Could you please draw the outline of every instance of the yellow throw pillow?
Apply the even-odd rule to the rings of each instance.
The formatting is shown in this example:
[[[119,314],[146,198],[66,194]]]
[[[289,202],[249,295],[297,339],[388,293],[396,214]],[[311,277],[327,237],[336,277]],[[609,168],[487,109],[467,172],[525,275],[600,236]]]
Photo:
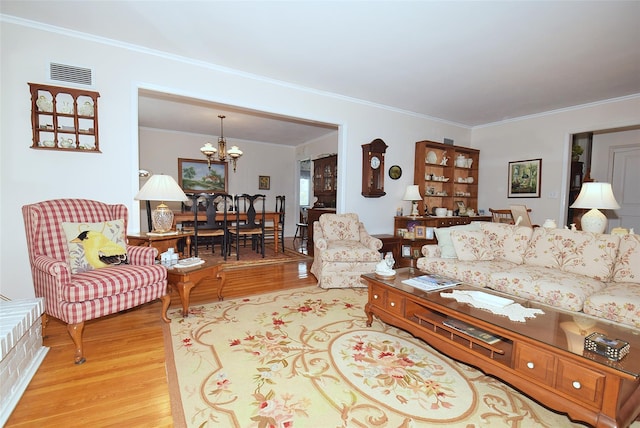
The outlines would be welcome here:
[[[122,264],[128,264],[128,259],[126,251],[126,242],[124,220],[120,219],[96,223],[61,223],[66,236],[66,241],[69,252],[69,263],[73,274],[100,268]]]

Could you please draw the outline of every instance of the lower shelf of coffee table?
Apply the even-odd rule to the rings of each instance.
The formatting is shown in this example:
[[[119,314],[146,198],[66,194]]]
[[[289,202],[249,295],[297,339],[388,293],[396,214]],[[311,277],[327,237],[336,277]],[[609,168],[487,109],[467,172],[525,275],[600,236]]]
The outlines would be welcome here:
[[[600,427],[627,427],[640,413],[637,405],[640,401],[640,379],[591,361],[582,357],[530,339],[513,331],[501,329],[429,300],[389,285],[383,281],[363,275],[369,287],[369,299],[365,309],[369,326],[375,314],[382,321],[403,329],[420,338],[446,355],[476,367],[503,380],[551,408],[568,413],[572,419]],[[445,325],[444,321],[453,318],[458,319],[501,339],[495,343],[486,343]]]

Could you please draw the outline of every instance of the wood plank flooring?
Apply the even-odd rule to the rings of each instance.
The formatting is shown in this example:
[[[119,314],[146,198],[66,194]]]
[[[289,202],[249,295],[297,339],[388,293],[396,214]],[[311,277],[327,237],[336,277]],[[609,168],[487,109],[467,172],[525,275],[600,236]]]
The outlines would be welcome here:
[[[50,318],[44,343],[50,350],[8,421],[5,427],[124,427],[172,427],[172,417],[164,362],[165,358],[160,315],[161,303],[156,301],[122,313],[86,322],[84,338],[86,363],[79,366],[73,365],[73,346],[63,322]],[[229,272],[224,293],[226,299],[282,289],[313,285],[317,282],[309,272],[311,260],[237,269]],[[217,281],[205,282],[192,289],[191,304],[216,301]],[[179,295],[172,291],[172,307],[180,307]]]

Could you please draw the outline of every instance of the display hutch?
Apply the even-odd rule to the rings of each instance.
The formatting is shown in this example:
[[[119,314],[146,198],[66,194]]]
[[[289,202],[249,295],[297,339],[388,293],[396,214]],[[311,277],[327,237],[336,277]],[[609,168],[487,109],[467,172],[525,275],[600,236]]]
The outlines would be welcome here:
[[[324,157],[313,160],[313,171],[314,175],[313,182],[313,189],[314,195],[317,199],[314,207],[336,208],[337,182],[337,154]]]
[[[313,191],[314,195],[317,199],[312,207],[308,209],[307,214],[308,229],[307,232],[308,239],[307,246],[308,255],[312,256],[314,252],[313,241],[313,222],[318,220],[321,215],[325,213],[335,213],[337,190],[337,155],[334,154],[313,160]]]
[[[477,216],[479,150],[428,141],[418,141],[415,147],[414,183],[420,186],[420,193],[423,197],[423,203],[418,205],[420,216],[394,216],[394,231],[397,236],[402,238],[401,249],[402,258],[396,260],[396,266],[403,267],[414,265],[416,259],[422,256],[421,249],[423,245],[438,243],[433,229],[471,223],[471,221],[491,221],[491,216]],[[435,216],[435,208],[443,208],[447,211],[451,211],[451,216]]]
[[[435,213],[435,208],[445,208],[455,213],[462,206],[477,213],[479,155],[480,151],[475,149],[450,145],[428,141],[418,141],[415,148],[414,184],[420,185],[420,192],[423,197],[423,204],[418,208],[421,215]]]
[[[33,133],[31,148],[36,149],[93,152],[99,152],[98,123],[98,102],[99,93],[83,89],[78,89],[29,83],[31,95],[32,112],[31,116]]]

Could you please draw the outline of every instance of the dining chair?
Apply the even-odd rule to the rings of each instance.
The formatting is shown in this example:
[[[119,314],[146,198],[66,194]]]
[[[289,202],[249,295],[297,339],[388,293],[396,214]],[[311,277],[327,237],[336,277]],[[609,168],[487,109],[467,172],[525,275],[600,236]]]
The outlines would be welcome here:
[[[284,252],[284,234],[285,214],[285,210],[286,198],[284,195],[276,196],[275,212],[279,213],[278,224],[278,235],[281,251]],[[275,225],[271,220],[269,223],[265,223],[265,239],[275,241]]]
[[[265,219],[266,196],[262,194],[251,195],[247,194],[237,195],[235,202],[235,217],[231,214],[230,218],[234,218],[233,224],[228,225],[229,238],[229,249],[235,246],[236,254],[236,259],[239,260],[239,253],[240,237],[247,238],[251,238],[252,249],[260,252],[264,259],[265,253],[264,237],[265,233]],[[261,213],[261,217],[258,220],[256,206]],[[241,207],[246,209],[242,212]]]
[[[308,207],[300,207],[299,221],[296,225],[296,229],[293,240],[294,248],[295,250],[295,243],[297,239],[301,239],[301,245],[307,241],[308,233]]]
[[[194,211],[194,236],[193,243],[195,256],[198,256],[198,248],[201,243],[205,243],[212,246],[212,253],[215,254],[215,248],[216,240],[220,242],[221,253],[226,261],[228,250],[228,234],[227,213],[229,208],[233,202],[232,196],[222,193],[203,193],[193,195],[194,207],[200,199],[205,207],[206,215],[206,223],[200,224],[197,220],[197,211]],[[223,214],[222,220],[217,219],[219,212]]]

